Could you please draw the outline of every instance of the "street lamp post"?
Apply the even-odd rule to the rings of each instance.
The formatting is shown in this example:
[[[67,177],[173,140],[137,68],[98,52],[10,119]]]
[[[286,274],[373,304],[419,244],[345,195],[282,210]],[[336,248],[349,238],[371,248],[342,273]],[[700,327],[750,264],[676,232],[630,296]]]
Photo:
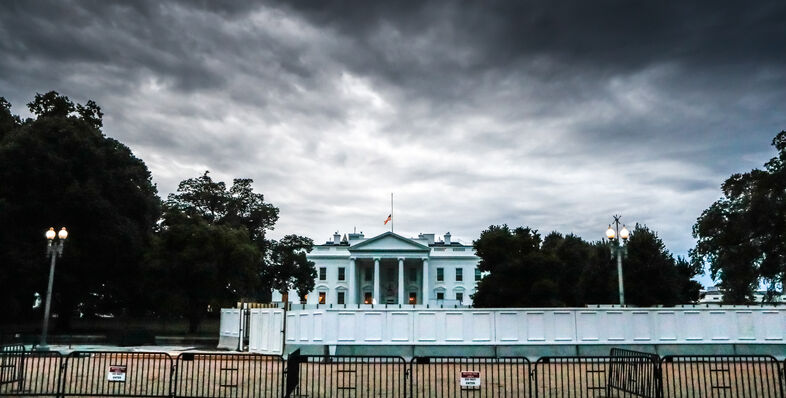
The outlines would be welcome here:
[[[54,273],[55,273],[56,258],[62,256],[64,243],[68,236],[68,232],[64,226],[57,234],[59,240],[57,244],[53,244],[56,235],[54,228],[50,228],[45,234],[46,238],[48,242],[47,247],[47,256],[51,257],[50,268],[44,314],[41,338],[40,344],[38,345],[37,350],[42,351],[48,351],[47,339],[48,327],[51,305],[52,294]]]
[[[620,305],[625,306],[623,277],[622,262],[622,258],[627,255],[627,249],[626,245],[630,233],[623,223],[622,229],[620,229],[620,215],[614,215],[614,228],[610,225],[606,232],[606,237],[609,239],[611,248],[611,254],[616,257],[617,263],[619,294],[619,299]]]

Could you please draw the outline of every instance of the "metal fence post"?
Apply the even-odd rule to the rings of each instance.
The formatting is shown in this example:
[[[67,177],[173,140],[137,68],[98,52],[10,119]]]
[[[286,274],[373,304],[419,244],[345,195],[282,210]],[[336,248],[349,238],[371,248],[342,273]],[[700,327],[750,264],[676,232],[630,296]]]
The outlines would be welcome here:
[[[286,372],[282,373],[285,378],[285,383],[281,383],[285,386],[284,398],[289,398],[294,390],[298,387],[299,381],[299,369],[301,360],[300,349],[297,349],[288,356],[286,363],[287,363]]]

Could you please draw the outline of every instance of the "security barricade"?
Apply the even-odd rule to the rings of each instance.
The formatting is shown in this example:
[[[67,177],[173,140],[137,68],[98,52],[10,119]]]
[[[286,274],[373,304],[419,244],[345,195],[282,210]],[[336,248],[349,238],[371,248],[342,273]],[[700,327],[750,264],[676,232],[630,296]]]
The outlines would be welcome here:
[[[469,397],[528,397],[530,388],[529,384],[530,362],[526,357],[414,357],[411,362],[410,386],[413,397],[452,397],[456,396]]]
[[[61,369],[63,361],[62,355],[57,352],[47,352],[5,351],[0,353],[0,391],[0,396],[56,396],[60,394]]]
[[[2,345],[0,348],[0,370],[0,385],[16,382],[22,379],[22,374],[25,350],[24,345]]]
[[[610,353],[609,374],[607,380],[607,384],[610,391],[621,391],[633,394],[636,396],[654,396],[658,397],[662,396],[662,381],[660,369],[660,357],[656,354],[617,348],[611,348]]]
[[[102,352],[74,351],[65,358],[62,379],[62,396],[111,397],[169,397],[173,360],[167,353],[157,352]]]
[[[661,362],[664,392],[664,396],[678,398],[689,397],[784,398],[783,373],[776,359],[772,356],[712,355],[688,356],[674,356],[664,356]]]
[[[301,356],[294,358],[290,356],[289,361],[296,360],[299,365],[299,377],[298,384],[291,396],[296,397],[406,397],[408,393],[408,387],[406,381],[407,364],[402,357],[390,356]]]
[[[173,397],[207,398],[234,397],[238,398],[267,397],[282,397],[285,363],[281,356],[257,354],[209,353],[182,353],[177,357],[173,381]]]
[[[657,387],[647,369],[657,370],[657,363],[652,359],[648,362],[635,359],[633,363],[625,363],[625,359],[609,356],[563,357],[556,356],[552,357],[543,357],[537,360],[532,373],[533,381],[533,392],[532,396],[545,398],[558,397],[651,397],[655,398],[660,396]]]
[[[415,357],[408,363],[399,356],[302,356],[296,351],[286,360],[276,355],[233,353],[181,353],[174,361],[168,354],[159,352],[74,352],[65,357],[57,352],[0,351],[0,396],[101,397],[263,398],[286,397],[555,397],[685,397],[786,398],[786,362],[780,364],[773,356],[667,356],[662,359],[654,354],[612,348],[609,356],[571,357],[543,357],[533,364],[523,357]]]

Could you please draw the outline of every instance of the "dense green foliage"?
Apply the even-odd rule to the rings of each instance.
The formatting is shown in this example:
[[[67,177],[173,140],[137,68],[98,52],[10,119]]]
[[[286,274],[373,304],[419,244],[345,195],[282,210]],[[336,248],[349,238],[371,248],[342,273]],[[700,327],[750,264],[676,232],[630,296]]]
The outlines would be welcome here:
[[[287,235],[279,241],[265,239],[266,232],[272,229],[278,218],[278,209],[265,201],[262,194],[254,193],[251,185],[253,181],[249,179],[235,179],[228,190],[224,182],[214,181],[206,171],[202,176],[182,181],[176,193],[170,195],[166,203],[167,213],[178,212],[189,218],[197,217],[212,225],[241,229],[246,232],[247,237],[257,250],[261,260],[256,262],[253,275],[242,282],[233,280],[221,281],[238,286],[245,286],[238,293],[237,299],[241,297],[259,299],[266,295],[271,288],[286,293],[290,287],[300,292],[301,297],[313,289],[316,272],[313,262],[306,260],[306,254],[312,250],[313,244],[311,239],[295,235]]]
[[[302,300],[314,288],[317,272],[314,263],[306,259],[306,254],[313,249],[313,242],[310,238],[294,235],[288,235],[273,244],[266,262],[267,266],[263,270],[262,277],[265,286],[269,286],[285,295],[291,289],[295,290]]]
[[[265,234],[268,230],[272,230],[278,219],[279,210],[274,206],[265,202],[262,194],[254,193],[251,185],[254,181],[250,179],[234,179],[232,186],[227,190],[225,182],[213,181],[207,170],[202,176],[185,180],[180,183],[176,193],[170,194],[166,203],[168,207],[181,211],[187,215],[200,217],[209,223],[246,229],[251,240],[263,251],[266,246]]]
[[[87,308],[96,302],[95,296],[101,294],[103,307],[120,308],[135,311],[143,291],[138,275],[143,254],[148,248],[153,227],[160,215],[160,202],[147,167],[126,146],[102,133],[102,112],[91,100],[85,105],[76,104],[55,92],[39,95],[27,106],[35,117],[25,120],[11,114],[9,102],[0,99],[0,247],[1,268],[0,313],[5,320],[32,317],[33,292],[45,294],[49,264],[46,260],[44,232],[50,227],[67,227],[70,232],[63,257],[58,261],[52,312],[67,315],[78,309],[83,312],[103,311],[107,308]],[[63,322],[69,316],[60,316]]]
[[[786,280],[786,132],[782,131],[773,139],[772,144],[779,153],[765,164],[764,170],[756,169],[744,174],[735,174],[728,178],[722,186],[723,196],[702,213],[693,228],[693,235],[698,241],[691,253],[693,267],[709,266],[713,279],[719,279],[725,302],[735,304],[749,303],[752,299],[754,291],[762,281],[767,284],[770,298],[783,287]]]
[[[190,216],[177,209],[168,207],[164,214],[160,229],[156,236],[147,275],[152,276],[148,289],[155,297],[155,302],[161,304],[155,310],[166,314],[186,316],[189,321],[189,331],[194,332],[207,312],[208,306],[215,308],[230,306],[240,297],[248,297],[257,286],[259,279],[260,251],[253,243],[245,229],[224,225],[211,224],[201,217]]]
[[[488,274],[479,282],[473,299],[476,307],[532,307],[583,306],[589,304],[618,303],[616,262],[612,259],[608,243],[601,242],[589,243],[574,235],[563,235],[553,232],[542,239],[536,230],[520,227],[511,230],[507,225],[488,227],[473,244],[481,260],[479,268]],[[626,303],[639,306],[668,305],[691,302],[698,299],[700,285],[690,279],[697,274],[683,259],[674,259],[654,232],[643,226],[636,226],[629,239],[623,274],[626,291]]]

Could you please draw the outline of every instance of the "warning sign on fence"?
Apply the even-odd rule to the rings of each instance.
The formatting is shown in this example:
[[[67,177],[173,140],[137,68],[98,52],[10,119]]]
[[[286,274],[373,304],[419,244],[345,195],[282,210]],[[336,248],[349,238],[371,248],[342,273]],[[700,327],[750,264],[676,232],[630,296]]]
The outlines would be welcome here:
[[[461,371],[460,380],[460,385],[462,389],[479,389],[481,386],[480,372],[474,371]]]
[[[110,365],[108,372],[108,381],[113,382],[126,382],[127,365]]]

